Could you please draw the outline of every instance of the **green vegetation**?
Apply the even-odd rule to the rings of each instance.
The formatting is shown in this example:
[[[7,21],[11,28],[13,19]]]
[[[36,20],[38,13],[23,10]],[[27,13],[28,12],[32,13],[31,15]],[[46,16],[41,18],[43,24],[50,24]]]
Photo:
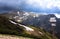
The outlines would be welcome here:
[[[30,27],[34,29],[34,31],[26,31],[25,28],[18,25],[15,25],[9,22],[9,19],[3,16],[0,16],[0,34],[7,34],[14,35],[27,37],[37,39],[52,39],[52,38],[51,34],[42,29],[41,29],[34,27]],[[40,33],[39,34],[39,32],[40,32]],[[56,39],[57,39],[57,38],[56,37]]]
[[[15,34],[16,35],[21,33],[25,30],[22,29],[24,28],[17,25],[15,25],[9,22],[9,19],[3,16],[0,16],[0,33],[3,34]]]
[[[43,29],[38,27],[36,27],[28,26],[34,29],[35,30],[34,37],[37,32],[38,35],[39,36],[35,36],[41,39],[52,39],[52,34],[51,34]],[[38,32],[42,32],[42,34],[38,33]],[[56,37],[55,35],[55,39],[59,39]],[[32,33],[32,35],[33,35],[33,34]]]

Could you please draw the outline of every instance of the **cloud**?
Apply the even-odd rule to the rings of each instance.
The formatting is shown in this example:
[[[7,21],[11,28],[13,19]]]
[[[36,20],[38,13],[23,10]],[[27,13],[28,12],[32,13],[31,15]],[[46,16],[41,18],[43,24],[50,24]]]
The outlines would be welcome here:
[[[19,0],[0,0],[0,3],[1,3],[12,6],[17,6],[21,5],[21,2],[23,1]],[[0,5],[0,6],[1,6],[2,5]]]
[[[18,7],[22,6],[26,7],[24,6],[28,7],[29,9],[29,7],[38,8],[40,9],[40,7],[44,9],[46,8],[51,9],[54,7],[58,7],[56,8],[60,9],[60,0],[0,0],[0,3],[3,3],[9,5],[16,6],[20,6]],[[27,5],[28,6],[26,6],[26,5]]]
[[[56,8],[60,9],[60,0],[27,0],[26,2],[27,4],[32,6],[35,7],[39,7],[51,9],[53,7],[58,7]]]
[[[0,0],[0,9],[2,5],[3,8],[4,6],[16,8],[16,9],[20,9],[22,6],[22,4],[23,0]],[[21,6],[21,7],[20,8],[20,6]]]
[[[56,13],[55,12],[55,16],[58,18],[60,18],[60,14]]]
[[[59,12],[60,8],[60,0],[0,0],[0,6],[3,4],[8,6],[9,8],[9,6],[14,8],[21,9],[26,11],[37,12]]]

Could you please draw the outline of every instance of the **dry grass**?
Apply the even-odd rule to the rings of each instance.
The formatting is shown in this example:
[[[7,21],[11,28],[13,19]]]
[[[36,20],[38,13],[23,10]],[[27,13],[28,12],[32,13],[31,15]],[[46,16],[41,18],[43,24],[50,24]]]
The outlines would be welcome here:
[[[19,36],[7,35],[0,35],[0,39],[33,39],[31,38],[23,37]]]

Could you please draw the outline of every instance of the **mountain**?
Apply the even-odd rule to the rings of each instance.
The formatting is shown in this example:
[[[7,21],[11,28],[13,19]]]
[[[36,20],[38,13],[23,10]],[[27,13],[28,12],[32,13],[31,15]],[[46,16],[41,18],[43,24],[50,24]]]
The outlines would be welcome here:
[[[7,17],[7,18],[15,20],[16,22],[22,24],[22,25],[26,25],[36,27],[40,28],[39,27],[44,29],[49,32],[51,32],[51,23],[49,21],[51,17],[55,17],[57,21],[56,24],[55,31],[55,35],[56,33],[58,37],[60,37],[59,34],[60,36],[59,32],[60,33],[59,29],[60,29],[59,25],[60,27],[60,19],[58,18],[53,14],[36,14],[32,12],[28,12],[20,11],[21,12],[17,11],[12,11],[10,12],[9,12],[1,14],[2,15]]]
[[[10,19],[5,17],[5,16],[0,15],[0,34],[6,34],[15,35],[27,37],[35,39],[52,39],[52,35],[46,31],[42,29],[35,27],[31,26],[29,27],[18,23]],[[56,36],[55,38],[57,39]]]
[[[24,25],[33,25],[33,26],[41,27],[44,28],[45,30],[50,31],[51,25],[50,23],[49,20],[51,17],[55,17],[56,18],[56,20],[59,19],[54,14],[37,14],[32,12],[24,12],[24,11],[19,12],[19,11],[11,11],[12,12],[5,13],[0,15],[6,16],[6,17],[14,20],[22,24],[24,24]],[[8,17],[7,16],[8,16]],[[47,29],[48,29],[48,30]]]

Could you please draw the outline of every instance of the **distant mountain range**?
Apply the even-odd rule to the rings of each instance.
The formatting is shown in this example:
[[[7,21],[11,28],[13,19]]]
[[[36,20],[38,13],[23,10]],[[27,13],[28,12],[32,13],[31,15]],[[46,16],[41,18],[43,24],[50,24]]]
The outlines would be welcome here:
[[[35,39],[52,39],[52,35],[48,32],[43,29],[31,26],[29,26],[31,27],[20,24],[13,20],[5,17],[5,16],[0,15],[0,34],[2,34],[15,35],[25,37],[27,37]],[[55,37],[54,35],[55,39],[57,39],[56,35]]]
[[[10,19],[12,19],[19,23],[22,23],[20,24],[31,26],[29,25],[33,26],[38,27],[45,29],[45,30],[50,32],[51,30],[51,22],[50,24],[49,20],[51,17],[55,17],[57,21],[56,23],[55,32],[58,36],[59,34],[57,33],[60,33],[60,18],[58,18],[53,14],[37,14],[32,12],[28,12],[20,11],[21,12],[17,11],[19,12],[15,11],[13,11],[6,13],[0,15],[2,15],[8,17]]]

